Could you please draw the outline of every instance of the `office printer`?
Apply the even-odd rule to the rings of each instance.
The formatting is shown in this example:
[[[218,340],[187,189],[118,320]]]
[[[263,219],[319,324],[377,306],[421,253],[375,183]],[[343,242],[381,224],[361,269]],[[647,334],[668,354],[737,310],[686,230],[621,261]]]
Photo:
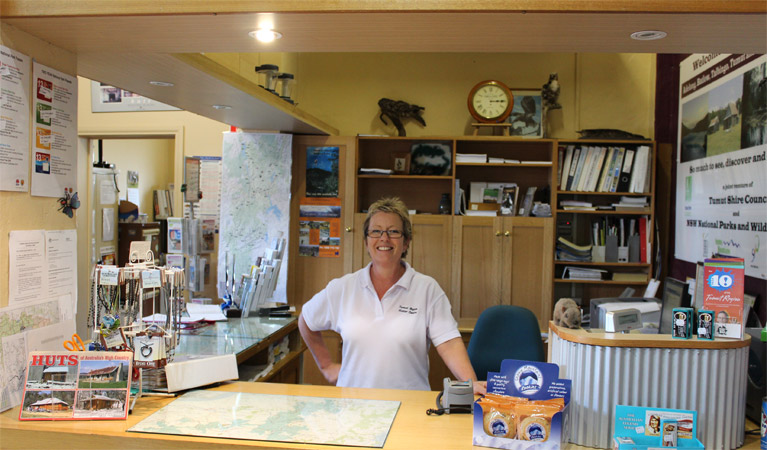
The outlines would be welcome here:
[[[611,311],[628,308],[635,308],[640,311],[642,323],[644,324],[645,332],[654,329],[656,334],[660,323],[661,313],[661,300],[656,298],[632,297],[624,298],[612,297],[608,298],[595,298],[590,300],[590,329],[604,329],[605,317],[606,312]]]

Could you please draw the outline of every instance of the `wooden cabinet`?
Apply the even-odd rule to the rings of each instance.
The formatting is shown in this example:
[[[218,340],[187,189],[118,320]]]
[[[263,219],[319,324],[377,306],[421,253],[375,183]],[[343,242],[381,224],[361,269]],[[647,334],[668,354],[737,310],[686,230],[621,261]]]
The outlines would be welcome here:
[[[601,253],[593,250],[590,257],[583,261],[572,261],[560,252],[554,262],[554,299],[569,297],[580,299],[581,306],[587,311],[590,298],[617,297],[628,287],[636,291],[635,296],[641,296],[649,280],[654,277],[655,241],[655,176],[656,144],[651,141],[581,141],[569,142],[563,141],[559,143],[560,152],[564,152],[561,160],[566,161],[567,148],[579,149],[588,148],[606,149],[605,162],[597,175],[605,171],[605,165],[611,151],[621,149],[624,156],[630,151],[633,158],[628,168],[629,178],[636,173],[640,147],[646,147],[648,151],[645,168],[648,181],[644,187],[635,192],[615,186],[605,193],[598,185],[596,189],[580,189],[564,186],[560,182],[554,191],[553,199],[557,238],[562,237],[577,245],[588,247],[602,243],[602,231],[597,232],[597,242],[594,237],[595,225],[601,230],[614,227],[619,247],[623,233],[623,246],[627,246],[631,229],[636,235],[640,234],[640,228],[645,229],[640,238],[640,254],[637,261],[624,262],[605,260],[600,257]],[[572,279],[563,273],[568,266],[576,268],[598,269],[605,272],[601,280]],[[623,199],[646,200],[647,206],[638,208],[609,207]],[[583,202],[583,209],[566,209],[562,202],[567,200]],[[567,166],[565,162],[561,176],[566,177]],[[641,253],[641,248],[649,249]],[[625,166],[618,169],[624,172]]]
[[[483,310],[491,306],[503,304],[523,306],[530,309],[539,319],[542,330],[551,318],[551,283],[553,244],[553,219],[530,217],[455,217],[453,229],[453,265],[451,297],[453,309],[461,319],[476,319]]]

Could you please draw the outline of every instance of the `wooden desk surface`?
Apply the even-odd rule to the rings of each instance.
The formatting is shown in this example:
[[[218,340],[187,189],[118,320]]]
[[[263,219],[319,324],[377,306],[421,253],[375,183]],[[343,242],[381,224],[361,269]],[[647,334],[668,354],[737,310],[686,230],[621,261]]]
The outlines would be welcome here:
[[[0,414],[0,448],[10,450],[18,449],[33,450],[80,449],[84,450],[105,449],[203,449],[230,450],[234,448],[333,450],[336,446],[165,435],[127,432],[125,431],[173,399],[164,397],[142,397],[137,402],[134,410],[127,420],[107,421],[74,421],[24,422],[18,421],[19,407]],[[472,416],[467,414],[429,416],[425,414],[426,409],[434,406],[437,392],[347,388],[321,386],[236,382],[222,385],[211,389],[225,391],[327,397],[338,397],[400,401],[401,405],[385,444],[384,450],[413,449],[426,450],[430,449],[449,450],[483,449],[472,445]],[[745,449],[759,449],[758,437],[747,436]],[[566,449],[588,449],[569,444]]]

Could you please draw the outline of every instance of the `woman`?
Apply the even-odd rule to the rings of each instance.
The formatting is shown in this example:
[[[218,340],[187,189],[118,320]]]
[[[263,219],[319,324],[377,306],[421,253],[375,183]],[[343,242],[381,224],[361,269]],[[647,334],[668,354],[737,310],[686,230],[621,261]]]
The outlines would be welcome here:
[[[430,343],[435,345],[438,353],[455,377],[461,380],[473,380],[475,393],[485,393],[485,383],[478,382],[451,311],[448,299],[435,280],[412,269],[402,258],[406,256],[412,236],[412,229],[406,205],[397,198],[385,198],[371,204],[364,225],[364,242],[372,262],[359,271],[331,281],[327,286],[304,305],[299,320],[299,330],[323,375],[331,383],[339,386],[423,390],[430,390],[428,378],[428,351]],[[338,332],[343,340],[342,364],[333,362],[320,332],[328,329]]]

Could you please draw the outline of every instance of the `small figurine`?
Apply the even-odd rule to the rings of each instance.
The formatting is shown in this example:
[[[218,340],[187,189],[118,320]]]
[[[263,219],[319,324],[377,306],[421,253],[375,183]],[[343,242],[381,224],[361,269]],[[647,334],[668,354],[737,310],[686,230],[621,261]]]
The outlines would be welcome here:
[[[577,329],[580,328],[581,322],[581,312],[576,302],[570,298],[560,298],[555,305],[553,319],[555,325],[562,326],[573,329]]]
[[[543,108],[547,110],[556,109],[560,109],[563,107],[558,103],[558,99],[560,91],[560,86],[558,82],[558,73],[551,73],[548,82],[542,86],[541,97],[542,95]]]
[[[402,101],[397,101],[386,98],[382,98],[377,102],[381,110],[380,118],[384,124],[388,125],[383,116],[388,116],[398,131],[398,136],[407,136],[403,125],[401,119],[411,118],[426,126],[424,119],[419,114],[426,108],[416,105],[412,105]]]

